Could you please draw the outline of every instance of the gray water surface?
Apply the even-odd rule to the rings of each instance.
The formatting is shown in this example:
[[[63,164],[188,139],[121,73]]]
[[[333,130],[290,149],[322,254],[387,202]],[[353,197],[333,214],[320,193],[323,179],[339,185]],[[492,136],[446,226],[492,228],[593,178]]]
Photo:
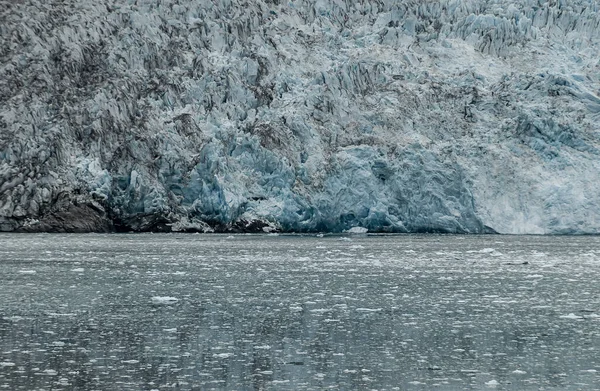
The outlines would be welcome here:
[[[444,236],[440,235],[354,236],[180,235],[176,234],[102,235],[1,235],[0,240],[0,388],[11,390],[155,390],[255,389],[294,390],[336,389],[345,390],[600,390],[600,237]]]

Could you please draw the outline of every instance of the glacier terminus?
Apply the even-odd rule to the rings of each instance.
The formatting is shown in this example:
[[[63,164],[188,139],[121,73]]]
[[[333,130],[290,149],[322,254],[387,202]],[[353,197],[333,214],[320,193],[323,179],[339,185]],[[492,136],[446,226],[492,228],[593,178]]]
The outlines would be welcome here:
[[[110,0],[0,0],[0,230],[74,232],[101,231],[252,231],[339,232],[357,227],[379,232],[424,232],[542,234],[600,233],[600,8],[595,0],[444,0],[440,1],[344,0]]]

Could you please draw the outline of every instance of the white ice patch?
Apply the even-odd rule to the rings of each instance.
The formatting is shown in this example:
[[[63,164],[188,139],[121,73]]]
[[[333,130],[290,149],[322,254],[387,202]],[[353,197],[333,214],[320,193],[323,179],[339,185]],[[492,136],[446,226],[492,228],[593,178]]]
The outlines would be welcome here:
[[[569,313],[568,315],[564,315],[560,316],[560,318],[567,319],[583,319],[583,317],[576,315],[573,313]]]
[[[357,308],[356,311],[359,312],[378,312],[382,310],[381,308]]]
[[[363,227],[354,227],[346,231],[347,232],[353,234],[364,234],[368,232],[368,229]]]
[[[234,356],[234,354],[232,353],[218,353],[220,354],[216,354],[213,356],[217,358],[221,358],[223,359],[228,358]]]
[[[485,383],[486,386],[491,388],[495,388],[499,385],[498,381],[494,380],[491,380]]]
[[[19,273],[22,274],[35,274],[38,273],[34,270],[19,270]]]
[[[0,367],[11,367],[15,366],[15,363],[11,362],[0,362]]]
[[[483,254],[492,253],[497,250],[493,249],[495,248],[483,248],[485,249],[477,250],[470,250],[465,252],[470,253],[481,253]]]
[[[82,273],[86,270],[83,268],[75,268],[71,270],[73,272],[78,273]]]
[[[152,304],[157,305],[171,305],[176,303],[180,300],[178,298],[167,296],[155,296],[151,298]]]

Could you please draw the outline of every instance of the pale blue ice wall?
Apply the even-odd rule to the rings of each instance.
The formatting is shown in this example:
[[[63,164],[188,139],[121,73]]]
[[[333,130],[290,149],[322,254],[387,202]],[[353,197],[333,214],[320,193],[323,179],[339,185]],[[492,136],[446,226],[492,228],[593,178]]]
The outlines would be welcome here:
[[[353,0],[239,1],[118,0],[114,1],[5,1],[0,1],[0,230],[111,230],[173,229],[178,230],[261,229],[263,225],[299,231],[339,231],[357,226],[384,231],[485,232],[489,228],[504,233],[598,233],[600,229],[600,69],[599,60],[600,16],[597,1],[357,1]]]

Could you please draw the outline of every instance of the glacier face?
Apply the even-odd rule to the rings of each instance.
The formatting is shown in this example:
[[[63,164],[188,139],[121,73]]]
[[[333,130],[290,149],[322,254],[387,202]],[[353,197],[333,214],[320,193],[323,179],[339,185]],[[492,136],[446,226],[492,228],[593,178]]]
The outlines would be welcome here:
[[[402,232],[600,233],[600,7],[594,0],[444,0],[437,2],[408,1],[304,0],[114,0],[20,1],[0,0],[0,230],[45,231],[175,230],[180,231],[268,230],[337,232],[359,226],[375,231]]]

